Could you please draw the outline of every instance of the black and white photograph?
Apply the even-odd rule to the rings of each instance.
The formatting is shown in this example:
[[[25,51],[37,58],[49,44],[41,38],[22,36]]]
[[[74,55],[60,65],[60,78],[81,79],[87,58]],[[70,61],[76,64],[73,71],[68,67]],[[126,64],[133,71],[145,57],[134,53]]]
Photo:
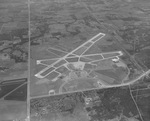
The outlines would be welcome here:
[[[150,121],[150,0],[0,0],[0,121]]]

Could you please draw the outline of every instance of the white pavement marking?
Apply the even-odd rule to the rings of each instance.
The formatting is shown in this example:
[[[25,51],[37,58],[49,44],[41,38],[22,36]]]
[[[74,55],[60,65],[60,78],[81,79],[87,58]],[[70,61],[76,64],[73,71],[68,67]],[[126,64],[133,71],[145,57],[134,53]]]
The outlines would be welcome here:
[[[91,41],[92,44],[89,46],[87,48],[81,55],[82,55],[91,47],[98,41],[106,35],[104,33],[102,36],[95,41],[93,41],[95,42]],[[86,44],[87,44],[87,43],[86,42]],[[85,46],[85,45],[84,44],[84,46]]]
[[[124,54],[120,51],[114,51],[112,52],[106,52],[93,54],[89,54],[81,56],[81,57],[86,56],[101,55],[106,54],[112,54],[117,53],[121,54],[117,56],[122,56]]]
[[[89,42],[88,40],[86,43],[83,43],[84,45],[79,46],[78,48],[76,48],[76,49],[66,55],[70,55],[71,54],[76,56],[79,57],[79,55],[76,54],[72,54],[73,53],[73,51],[75,51],[81,47],[88,43],[87,42]],[[53,58],[53,59],[42,59],[42,60],[37,60],[37,63],[38,61],[46,61],[47,60],[48,61],[49,60],[61,59],[62,57],[59,58]],[[91,46],[90,47],[87,47],[87,51],[96,41],[95,42],[92,42]],[[103,36],[97,40],[97,41],[102,38],[102,37],[106,35],[104,33]],[[89,54],[89,55],[93,55],[93,54]],[[52,47],[49,47],[53,49]],[[110,53],[113,53],[113,52],[110,52]],[[71,57],[68,57],[68,58],[71,58]],[[94,55],[96,55],[94,54]],[[65,55],[65,56],[67,56]],[[96,36],[97,36],[97,35]],[[93,38],[94,38],[94,37]],[[91,39],[90,39],[91,40]],[[57,50],[57,49],[56,49]],[[84,52],[83,52],[84,53]]]
[[[95,36],[87,41],[75,49],[59,59],[58,60],[52,64],[51,64],[51,66],[49,66],[44,69],[38,73],[34,75],[39,78],[44,78],[45,76],[42,76],[40,74],[47,70],[62,59],[65,59],[68,55],[73,54],[73,52],[74,52],[77,50],[81,47],[87,44],[88,42],[91,42],[93,39],[95,39],[100,36],[100,38],[98,38],[94,43],[97,42],[99,39],[105,36],[105,35],[104,33],[100,33]],[[47,76],[47,75],[46,76]]]
[[[54,67],[52,65],[54,64],[49,65],[47,68],[46,68],[42,70],[38,73],[34,76],[36,76],[40,78],[44,77],[42,78],[46,77],[48,74],[43,77],[43,76],[39,75],[50,68],[48,67]],[[110,57],[97,60],[92,61],[90,58],[91,62],[88,63],[95,62],[108,59],[111,58],[120,56],[122,55],[117,55],[119,56],[114,56]],[[93,54],[96,55],[102,55],[100,54]],[[109,52],[112,53],[117,53],[115,52]],[[54,66],[55,70],[59,67],[57,67],[56,69]],[[119,51],[118,51],[119,53],[121,52]],[[70,58],[72,58],[71,56]],[[88,56],[88,55],[87,54],[87,56]],[[81,55],[81,57],[82,57],[82,56]],[[86,58],[86,57],[85,56],[85,58]],[[60,58],[60,60],[61,60],[61,59]],[[44,65],[45,65],[45,64],[44,63]]]
[[[47,76],[49,73],[44,76],[41,76],[40,74],[46,71],[53,66],[50,66],[52,65],[48,66],[36,74],[34,75],[39,78],[43,78]],[[52,68],[57,69],[55,67]],[[51,73],[51,72],[50,71],[50,73]]]
[[[108,54],[119,53],[121,57],[121,55],[123,55],[122,51],[115,51],[111,52],[104,52],[99,54]]]
[[[111,57],[105,58],[97,60],[90,61],[89,63],[98,62],[99,61],[111,59],[115,57],[119,57],[117,56],[113,56]]]
[[[80,58],[86,56],[88,56],[101,55],[103,58],[103,54],[109,54],[113,53],[111,54],[116,53],[117,53],[121,54],[115,57],[122,56],[124,54],[120,51],[115,51],[113,52],[112,52],[98,53],[100,54],[96,53],[97,54],[91,54],[80,56],[76,55],[72,57],[66,57],[68,58],[79,57]],[[35,63],[39,64],[43,64],[42,61],[56,60],[60,59],[62,58],[52,58],[54,59],[49,59],[37,60],[37,62]],[[112,57],[114,57],[113,55]],[[87,58],[87,59],[88,59],[89,58]],[[44,63],[44,65],[45,65],[45,64]],[[86,58],[86,57],[85,57],[85,58]]]
[[[103,60],[104,60],[115,57],[122,56],[123,53],[120,51],[116,51],[114,52],[110,52],[98,54],[90,54],[91,56],[94,55],[101,55],[103,57],[102,55],[104,54],[108,54],[111,53],[109,54],[114,53],[119,53],[121,55],[109,57],[97,60],[92,61],[89,63],[98,61]],[[48,67],[53,67],[54,64],[52,64],[48,66],[46,70],[46,68],[42,70],[34,76],[41,78],[43,77],[43,78],[47,76],[48,74],[44,76],[39,75],[50,68]],[[63,58],[58,59],[61,60]],[[55,71],[57,69],[56,67]],[[90,55],[85,55],[88,56]],[[73,57],[68,57],[71,58]],[[81,55],[80,57],[82,57]],[[84,56],[83,55],[83,57],[84,57]],[[91,59],[90,58],[90,60],[91,60]],[[58,62],[59,62],[59,61],[58,60]],[[44,65],[45,65],[45,64],[44,63]]]
[[[88,43],[90,41],[91,41],[97,37],[103,35],[101,38],[106,35],[102,33],[100,33],[98,34],[92,38],[81,45],[72,51],[68,53],[68,54],[61,58],[59,59],[64,59],[69,55],[74,53],[72,52],[74,52],[80,48],[81,47]],[[99,40],[99,39],[98,38],[98,40]],[[96,41],[95,40],[95,42],[96,42]]]

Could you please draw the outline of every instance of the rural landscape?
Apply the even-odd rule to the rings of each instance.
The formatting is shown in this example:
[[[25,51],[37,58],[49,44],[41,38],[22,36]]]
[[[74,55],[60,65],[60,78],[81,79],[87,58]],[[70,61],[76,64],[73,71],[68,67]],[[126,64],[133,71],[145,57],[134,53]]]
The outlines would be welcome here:
[[[150,121],[150,46],[150,0],[0,0],[0,121]]]

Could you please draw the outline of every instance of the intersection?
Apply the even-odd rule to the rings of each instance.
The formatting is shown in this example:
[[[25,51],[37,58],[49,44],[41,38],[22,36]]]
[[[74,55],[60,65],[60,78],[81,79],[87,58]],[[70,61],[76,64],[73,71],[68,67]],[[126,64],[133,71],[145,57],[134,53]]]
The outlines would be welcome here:
[[[101,76],[107,80],[112,83],[114,79],[110,77],[104,75],[98,74],[98,77],[97,75],[93,73],[93,70],[97,68],[99,63],[103,61],[108,61],[115,63],[119,62],[120,60],[119,56],[123,56],[123,52],[121,51],[106,52],[102,52],[91,54],[87,54],[87,51],[95,44],[102,39],[105,35],[104,33],[100,33],[98,34],[76,48],[70,52],[67,52],[63,50],[50,47],[46,50],[51,53],[57,55],[55,56],[57,57],[48,59],[36,60],[37,67],[38,65],[42,65],[46,68],[41,69],[38,73],[37,72],[34,76],[40,80],[37,80],[35,84],[38,85],[51,83],[55,84],[56,83],[58,89],[54,90],[55,89],[49,89],[49,94],[62,93],[63,93],[63,86],[69,90],[76,87],[78,83],[83,83],[80,85],[80,87],[82,91],[82,87],[81,85],[86,85],[89,89],[94,88],[90,85],[96,85],[93,87],[96,87],[108,85],[104,81],[99,78]],[[62,82],[57,82],[57,80],[60,80],[61,78]],[[103,67],[100,69],[103,70]],[[75,80],[76,81],[71,81],[71,80]],[[59,84],[59,89],[58,87]]]
[[[38,78],[44,78],[49,75],[51,75],[53,78],[54,79],[60,76],[61,74],[58,70],[64,66],[67,70],[71,70],[66,66],[69,64],[73,64],[78,65],[78,63],[86,64],[84,63],[92,64],[94,62],[110,58],[115,57],[121,56],[124,54],[120,51],[112,52],[96,54],[89,54],[84,55],[85,52],[93,45],[98,41],[106,35],[104,33],[100,33],[95,36],[78,47],[72,51],[68,53],[64,56],[59,58],[47,59],[41,60],[37,60],[37,64],[39,64],[47,66],[47,67],[42,70],[36,74],[34,75]],[[54,53],[58,55],[59,55],[59,52],[64,54],[67,53],[61,50],[58,50],[54,48],[51,47],[47,50],[51,50]],[[54,75],[56,76],[53,76]]]

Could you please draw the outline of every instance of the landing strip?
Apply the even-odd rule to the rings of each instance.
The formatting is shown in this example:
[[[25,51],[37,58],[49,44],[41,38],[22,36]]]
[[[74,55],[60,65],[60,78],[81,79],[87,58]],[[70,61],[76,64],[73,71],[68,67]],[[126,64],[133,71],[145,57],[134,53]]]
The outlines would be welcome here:
[[[37,67],[38,65],[43,66],[43,68],[36,73],[35,73],[34,77],[37,78],[37,82],[31,83],[31,87],[35,87],[34,91],[34,93],[30,96],[35,97],[33,96],[51,95],[55,95],[65,93],[67,93],[92,89],[106,87],[125,84],[124,83],[125,81],[129,79],[130,70],[126,64],[120,57],[124,56],[124,52],[120,51],[106,52],[101,52],[93,54],[87,54],[86,52],[94,45],[102,39],[105,35],[104,33],[100,33],[95,36],[68,53],[62,50],[51,47],[48,48],[48,51],[58,56],[57,58],[48,59],[36,60]],[[43,91],[38,91],[36,92],[35,90],[41,90]]]

